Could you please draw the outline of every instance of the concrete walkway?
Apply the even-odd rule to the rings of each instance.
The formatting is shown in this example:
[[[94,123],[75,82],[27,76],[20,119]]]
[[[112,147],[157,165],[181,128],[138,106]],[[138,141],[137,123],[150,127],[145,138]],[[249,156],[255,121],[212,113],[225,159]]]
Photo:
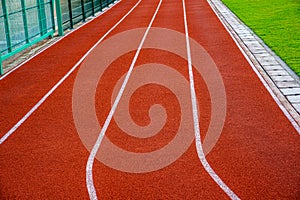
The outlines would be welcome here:
[[[279,105],[288,118],[294,123],[300,124],[300,79],[284,62],[250,29],[234,14],[219,0],[208,0],[210,5],[237,44],[255,71],[267,88],[271,89],[270,93],[274,97],[275,101],[279,101]]]

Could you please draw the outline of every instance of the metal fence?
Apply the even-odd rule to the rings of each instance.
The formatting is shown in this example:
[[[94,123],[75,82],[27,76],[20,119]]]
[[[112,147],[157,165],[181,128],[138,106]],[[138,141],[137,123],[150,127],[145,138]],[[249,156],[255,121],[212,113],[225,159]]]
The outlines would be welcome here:
[[[63,35],[63,31],[70,28],[72,29],[76,23],[85,21],[87,17],[94,16],[96,12],[101,12],[104,8],[109,6],[115,0],[0,0],[0,75],[3,74],[2,61],[12,56],[30,46],[48,37],[52,37],[55,31],[56,27],[58,27],[59,36]]]
[[[84,22],[88,16],[94,16],[96,12],[101,12],[103,8],[110,6],[108,5],[114,2],[114,0],[63,0],[62,2],[61,0],[62,18],[63,28],[64,30],[70,28],[72,29],[74,25],[75,24],[82,21]]]
[[[1,54],[0,61],[5,59],[13,55],[37,42],[38,42],[49,36],[53,35],[55,29],[54,20],[53,0],[1,0],[0,7],[1,7],[0,14],[0,52]],[[3,73],[2,67],[0,67],[0,73]]]

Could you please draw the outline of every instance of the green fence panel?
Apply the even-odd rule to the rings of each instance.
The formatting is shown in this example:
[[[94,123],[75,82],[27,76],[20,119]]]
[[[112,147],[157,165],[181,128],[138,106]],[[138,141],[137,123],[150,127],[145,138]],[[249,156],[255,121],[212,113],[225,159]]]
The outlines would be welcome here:
[[[42,40],[53,35],[55,31],[57,25],[59,37],[63,35],[66,29],[73,28],[75,24],[86,21],[87,18],[95,15],[95,13],[100,12],[114,2],[114,0],[0,0],[0,8],[1,6],[0,15],[0,75],[3,75],[2,61],[8,58]],[[58,22],[55,25],[55,16]]]
[[[3,61],[8,58],[42,40],[48,37],[53,35],[55,30],[54,17],[53,0],[1,0],[0,25],[0,74],[3,74],[2,60]]]

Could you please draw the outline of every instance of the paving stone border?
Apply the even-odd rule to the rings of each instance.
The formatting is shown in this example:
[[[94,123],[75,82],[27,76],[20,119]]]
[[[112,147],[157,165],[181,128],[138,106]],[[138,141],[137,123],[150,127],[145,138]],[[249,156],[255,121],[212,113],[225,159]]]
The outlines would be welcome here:
[[[54,37],[45,39],[37,43],[26,49],[3,61],[2,62],[4,74],[6,73],[15,67],[19,65],[25,61],[29,59],[40,52],[45,49],[50,45],[55,42],[59,38],[56,36]]]
[[[300,121],[300,79],[269,47],[248,27],[233,13],[219,0],[208,0],[208,2],[220,20],[231,35],[251,65],[256,73],[280,107],[300,134],[300,127],[299,129]]]

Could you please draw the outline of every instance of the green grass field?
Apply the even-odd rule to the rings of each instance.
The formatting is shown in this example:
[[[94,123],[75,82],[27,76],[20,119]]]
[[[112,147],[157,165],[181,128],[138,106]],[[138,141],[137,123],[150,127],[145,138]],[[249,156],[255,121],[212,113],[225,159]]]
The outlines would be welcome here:
[[[283,60],[300,76],[300,0],[222,0],[225,5],[229,8],[246,24]]]

